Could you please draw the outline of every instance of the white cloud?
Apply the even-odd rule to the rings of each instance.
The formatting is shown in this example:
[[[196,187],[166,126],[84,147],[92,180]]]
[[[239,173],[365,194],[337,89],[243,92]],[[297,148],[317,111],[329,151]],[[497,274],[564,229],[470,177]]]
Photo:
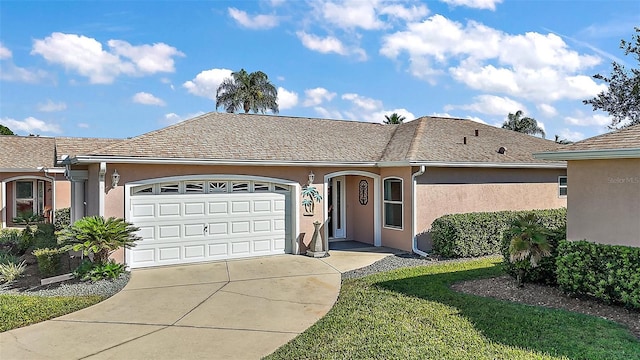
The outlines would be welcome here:
[[[50,99],[48,99],[46,103],[39,103],[37,107],[39,111],[44,112],[53,112],[62,111],[66,109],[67,108],[66,103],[62,102],[58,102],[58,103],[54,102]]]
[[[77,126],[80,128],[88,128],[91,126],[87,123],[77,123]]]
[[[558,113],[555,107],[552,106],[548,104],[539,104],[536,106],[539,111],[542,112],[543,115],[547,117],[553,117],[557,115]]]
[[[111,40],[107,42],[109,50],[105,50],[100,42],[92,38],[80,35],[55,32],[43,39],[35,40],[31,53],[43,56],[48,62],[64,66],[66,70],[74,71],[83,76],[88,77],[90,82],[96,84],[108,84],[113,82],[115,78],[121,75],[142,76],[162,72],[174,72],[174,57],[185,55],[175,48],[163,43],[135,46],[121,40]]]
[[[229,15],[240,25],[246,28],[253,29],[263,29],[261,30],[270,29],[276,27],[279,23],[279,18],[274,15],[267,15],[261,14],[250,16],[244,11],[234,8],[230,7],[228,10]]]
[[[271,6],[276,7],[280,6],[286,2],[286,0],[271,0],[269,1],[271,5]]]
[[[480,95],[473,98],[475,102],[465,105],[448,105],[444,107],[445,111],[453,109],[462,109],[489,115],[505,115],[509,113],[514,113],[519,110],[526,112],[525,106],[521,103],[506,97],[502,97],[491,95]]]
[[[408,7],[403,6],[396,3],[391,4],[383,6],[380,10],[380,14],[386,15],[406,21],[415,21],[420,19],[428,15],[429,11],[426,6],[421,4]]]
[[[32,70],[16,66],[11,60],[6,60],[8,61],[3,62],[2,67],[0,73],[0,80],[12,82],[34,83],[38,83],[43,81],[52,77],[46,72],[42,70]]]
[[[611,124],[612,120],[611,116],[601,114],[593,113],[585,115],[583,112],[579,111],[573,116],[568,116],[564,118],[565,123],[572,125],[579,126],[598,126],[603,127]]]
[[[533,32],[515,35],[508,34],[474,21],[469,21],[465,24],[450,20],[441,15],[434,15],[423,21],[408,24],[406,29],[383,37],[383,44],[380,50],[381,54],[392,59],[396,59],[405,53],[408,57],[409,69],[413,75],[433,83],[438,75],[448,72],[456,80],[472,88],[487,92],[507,94],[512,97],[521,97],[547,103],[563,99],[584,99],[596,94],[604,89],[604,85],[599,85],[590,77],[579,73],[600,63],[601,59],[596,56],[580,54],[569,48],[562,38],[554,34],[545,35]]]
[[[479,117],[467,116],[463,117],[459,116],[454,116],[446,112],[444,113],[439,113],[435,112],[429,115],[430,116],[435,117],[450,118],[461,119],[459,118],[471,120],[476,122],[484,124],[489,124],[481,118]],[[493,126],[500,127],[501,123]]]
[[[328,23],[341,28],[361,28],[365,30],[373,30],[385,27],[385,23],[378,18],[375,7],[378,1],[374,0],[367,1],[365,0],[347,0],[339,3],[330,1],[323,2],[320,6],[322,16]]]
[[[562,139],[567,139],[567,140],[575,142],[575,141],[579,141],[585,138],[584,134],[580,132],[571,130],[567,128],[565,128],[560,130],[558,136]]]
[[[157,97],[152,94],[145,92],[139,92],[132,96],[132,102],[147,105],[165,106],[166,104],[163,100]]]
[[[12,57],[12,52],[0,42],[0,60],[8,59]]]
[[[344,119],[344,117],[340,111],[327,109],[323,107],[317,106],[313,108],[319,115],[321,118],[332,119]]]
[[[321,104],[326,101],[327,102],[331,101],[337,94],[326,89],[321,87],[317,87],[317,88],[305,90],[305,99],[302,105],[307,107],[314,106],[314,107]]]
[[[184,115],[179,115],[175,113],[169,113],[165,114],[163,118],[160,122],[161,123],[165,125],[170,125],[178,123],[204,114],[204,112],[200,111],[198,112],[192,113]]]
[[[496,5],[502,2],[502,0],[439,0],[452,6],[462,6],[479,9],[485,9],[495,11]]]
[[[404,123],[415,119],[417,117],[415,115],[406,109],[402,108],[397,109],[387,110],[379,110],[371,112],[358,112],[353,115],[353,119],[367,122],[376,123],[381,123],[386,120],[385,115],[388,116],[394,113],[396,113],[401,116],[405,117]]]
[[[302,31],[296,33],[298,37],[306,48],[322,53],[336,53],[342,55],[347,55],[348,53],[345,47],[340,40],[334,37],[330,36],[323,38],[312,34],[308,34]]]
[[[211,69],[200,72],[193,80],[187,81],[182,85],[188,90],[189,93],[211,99],[215,101],[216,97],[216,92],[219,86],[225,78],[231,77],[232,70],[226,69]]]
[[[6,117],[4,118],[0,118],[0,124],[8,127],[15,132],[20,132],[29,134],[42,132],[47,133],[62,133],[61,128],[56,124],[46,122],[33,117],[29,117],[21,121]]]
[[[361,109],[365,111],[373,111],[382,108],[382,101],[369,98],[353,93],[342,94],[342,99],[350,101],[356,106]]]
[[[278,94],[278,106],[280,110],[289,109],[295,107],[298,103],[298,94],[292,91],[289,91],[282,87],[277,88]]]

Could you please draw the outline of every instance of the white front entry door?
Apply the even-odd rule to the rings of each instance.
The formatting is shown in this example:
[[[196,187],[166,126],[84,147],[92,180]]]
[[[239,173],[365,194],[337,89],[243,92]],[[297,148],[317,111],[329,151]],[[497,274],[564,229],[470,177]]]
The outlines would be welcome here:
[[[332,215],[333,239],[344,239],[346,236],[345,224],[346,220],[345,191],[345,177],[343,176],[332,178]]]
[[[291,226],[290,195],[288,191],[233,192],[219,193],[179,193],[161,193],[156,185],[155,190],[134,192],[130,199],[130,214],[128,221],[140,228],[139,234],[142,238],[135,247],[127,251],[127,264],[132,268],[189,263],[234,258],[290,253],[292,249],[290,238]],[[181,184],[176,189],[186,189],[185,185]]]

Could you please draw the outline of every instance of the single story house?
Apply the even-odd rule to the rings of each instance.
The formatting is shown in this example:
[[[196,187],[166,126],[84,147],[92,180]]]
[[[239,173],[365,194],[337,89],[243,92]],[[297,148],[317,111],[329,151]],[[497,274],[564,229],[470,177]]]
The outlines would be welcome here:
[[[555,161],[560,160],[567,161],[567,185],[570,189],[567,206],[567,240],[586,240],[604,244],[640,247],[640,125],[635,125],[624,129],[580,141],[560,149],[548,152],[539,152],[533,155],[538,159]]]
[[[71,183],[65,176],[65,169],[57,166],[60,159],[56,154],[57,151],[74,154],[76,151],[84,153],[119,140],[105,139],[73,138],[59,138],[32,136],[27,137],[1,135],[0,141],[0,229],[14,226],[13,218],[31,214],[38,214],[44,216],[47,221],[53,221],[54,210],[70,207],[71,193]]]
[[[563,191],[567,165],[564,161],[537,159],[531,153],[561,148],[555,142],[466,120],[432,117],[424,117],[399,125],[391,125],[322,119],[213,112],[164,128],[84,153],[69,154],[62,162],[71,184],[71,208],[82,207],[85,214],[121,217],[139,227],[142,240],[133,248],[113,255],[133,268],[188,263],[240,257],[305,252],[314,232],[314,222],[320,222],[320,235],[324,241],[350,240],[422,253],[429,249],[428,231],[433,220],[444,214],[465,212],[554,208],[567,206]]]

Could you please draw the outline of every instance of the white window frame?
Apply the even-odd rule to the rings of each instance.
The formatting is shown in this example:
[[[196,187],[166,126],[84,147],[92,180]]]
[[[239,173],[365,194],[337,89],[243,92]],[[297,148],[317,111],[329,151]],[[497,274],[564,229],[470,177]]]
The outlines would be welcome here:
[[[404,230],[404,179],[397,177],[388,177],[383,179],[382,184],[383,215],[382,218],[383,227],[387,229],[398,230]],[[386,222],[386,203],[393,204],[401,204],[401,226],[399,227],[392,225],[388,225]],[[386,190],[385,185],[389,180],[394,181],[399,181],[400,183],[401,194],[400,201],[387,200],[385,196],[386,194]]]
[[[37,205],[37,194],[36,181],[29,179],[14,180],[13,193],[14,197],[13,206],[13,217],[18,217],[17,210],[17,204],[18,200],[32,200],[32,213],[35,214],[38,210],[36,209]],[[32,193],[32,198],[18,198],[18,182],[27,182],[31,183]]]
[[[566,175],[564,176],[558,176],[558,197],[561,198],[566,198],[568,193],[568,180]],[[565,185],[561,185],[561,179],[564,179],[565,181]],[[565,193],[563,196],[561,193],[561,189],[565,189]]]

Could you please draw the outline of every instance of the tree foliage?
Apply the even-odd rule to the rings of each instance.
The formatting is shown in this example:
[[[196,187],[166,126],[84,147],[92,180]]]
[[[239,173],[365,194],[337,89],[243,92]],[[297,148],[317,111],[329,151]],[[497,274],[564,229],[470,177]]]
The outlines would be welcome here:
[[[393,113],[390,115],[385,115],[384,125],[385,124],[402,124],[406,117],[398,114],[397,113]]]
[[[600,93],[595,97],[591,99],[582,101],[586,105],[591,105],[594,111],[601,110],[609,113],[613,117],[612,122],[609,128],[614,129],[626,127],[631,125],[640,124],[640,68],[633,68],[628,70],[624,65],[614,61],[612,64],[613,68],[611,75],[608,78],[598,73],[592,77],[601,80],[608,84],[608,89]],[[620,48],[624,50],[625,55],[632,54],[639,66],[640,64],[640,27],[635,27],[636,34],[632,35],[632,39],[628,42],[623,39],[620,44]]]
[[[260,71],[248,73],[243,69],[239,71],[233,72],[230,77],[223,80],[216,92],[216,108],[223,106],[227,112],[232,113],[243,109],[246,114],[251,111],[255,113],[260,112],[264,114],[266,110],[271,110],[274,114],[279,112],[277,101],[277,90],[274,85],[270,82],[267,75]]]
[[[3,125],[0,124],[0,135],[15,135],[15,133],[7,127]]]
[[[519,110],[514,113],[508,113],[508,120],[503,123],[502,128],[511,130],[527,134],[532,135],[540,134],[544,138],[546,134],[544,130],[540,127],[535,119],[530,117],[522,117],[523,113],[523,110]]]

